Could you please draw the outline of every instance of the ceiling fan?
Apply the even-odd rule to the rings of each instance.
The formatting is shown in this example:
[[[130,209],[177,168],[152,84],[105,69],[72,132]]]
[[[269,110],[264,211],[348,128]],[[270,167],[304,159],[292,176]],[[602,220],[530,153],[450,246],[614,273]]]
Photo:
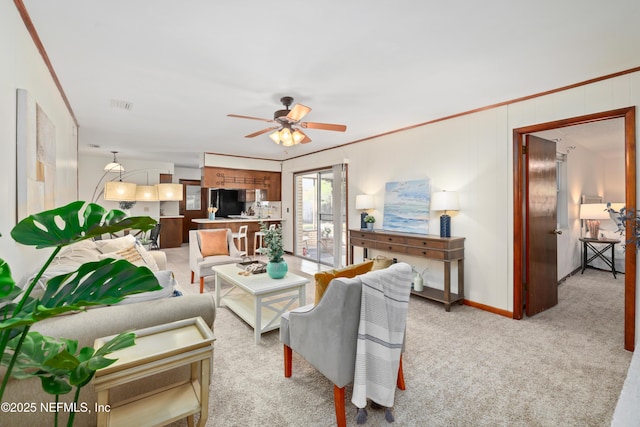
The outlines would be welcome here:
[[[273,119],[266,119],[233,114],[228,114],[229,117],[257,120],[275,124],[275,126],[269,127],[245,136],[247,138],[252,138],[274,130],[269,136],[277,145],[281,143],[285,146],[290,146],[302,143],[307,143],[313,141],[299,128],[310,129],[317,129],[343,132],[347,129],[345,125],[308,122],[301,122],[304,116],[310,112],[311,108],[298,103],[290,111],[289,107],[293,102],[293,98],[289,96],[284,96],[280,100],[285,107],[285,109],[275,111]]]

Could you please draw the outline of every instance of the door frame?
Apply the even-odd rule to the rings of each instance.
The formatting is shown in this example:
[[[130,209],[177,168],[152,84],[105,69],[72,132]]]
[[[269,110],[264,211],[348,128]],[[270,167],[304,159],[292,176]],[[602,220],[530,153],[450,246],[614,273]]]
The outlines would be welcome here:
[[[335,165],[320,167],[291,172],[292,176],[292,182],[293,208],[292,217],[293,215],[292,227],[293,241],[292,254],[299,257],[325,265],[325,263],[321,263],[319,259],[316,261],[298,254],[299,246],[298,248],[297,223],[299,210],[297,196],[297,187],[296,178],[298,175],[313,174],[317,174],[323,171],[333,171]],[[349,198],[349,163],[342,163],[344,183],[344,205],[341,210],[344,212],[344,228],[340,231],[345,235],[344,254],[340,250],[340,256],[338,263],[344,258],[347,265],[350,263],[349,254],[349,232],[349,217],[347,213],[349,212],[349,206],[348,202]],[[336,252],[334,249],[334,265],[331,267],[336,267]],[[341,237],[337,240],[341,242]],[[342,218],[342,214],[338,217]],[[334,237],[335,240],[335,232]]]
[[[598,121],[619,118],[624,118],[625,134],[625,206],[630,210],[637,210],[636,199],[636,139],[635,106],[624,108],[533,125],[513,129],[513,210],[514,214],[513,237],[514,250],[513,267],[513,319],[523,319],[522,297],[523,293],[523,267],[526,261],[525,257],[523,229],[525,215],[523,185],[524,164],[523,157],[523,143],[525,134]],[[636,299],[636,245],[629,245],[625,251],[624,332],[624,348],[633,352],[635,345]],[[629,236],[632,228],[626,223],[625,236]]]

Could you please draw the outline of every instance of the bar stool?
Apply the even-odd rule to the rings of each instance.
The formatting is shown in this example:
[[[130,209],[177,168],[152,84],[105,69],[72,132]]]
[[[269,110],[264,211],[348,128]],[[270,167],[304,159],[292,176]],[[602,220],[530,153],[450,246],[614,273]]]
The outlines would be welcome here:
[[[232,235],[235,244],[236,239],[238,242],[236,245],[242,254],[243,255],[247,255],[248,251],[248,236],[247,238],[248,227],[247,225],[243,225],[239,227],[239,231],[232,233]],[[242,247],[242,239],[244,239],[244,250]]]
[[[264,240],[265,232],[261,231],[257,231],[254,235],[254,246],[253,256],[255,256],[256,252],[260,254],[262,254],[262,250],[264,249],[263,244]],[[274,224],[270,224],[269,229],[270,230],[275,230],[276,225]],[[259,247],[258,245],[259,242]]]

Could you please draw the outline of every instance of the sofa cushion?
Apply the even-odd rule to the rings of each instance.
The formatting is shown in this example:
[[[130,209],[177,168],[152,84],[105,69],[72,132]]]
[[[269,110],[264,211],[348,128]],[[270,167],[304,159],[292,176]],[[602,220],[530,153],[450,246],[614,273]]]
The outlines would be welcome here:
[[[198,232],[201,251],[203,257],[222,255],[229,255],[229,251],[227,239],[227,229],[222,230],[202,231]]]
[[[330,283],[335,278],[352,278],[358,275],[371,271],[374,261],[370,260],[362,263],[353,265],[340,269],[336,269],[317,273],[314,275],[315,283],[315,304],[318,304]]]

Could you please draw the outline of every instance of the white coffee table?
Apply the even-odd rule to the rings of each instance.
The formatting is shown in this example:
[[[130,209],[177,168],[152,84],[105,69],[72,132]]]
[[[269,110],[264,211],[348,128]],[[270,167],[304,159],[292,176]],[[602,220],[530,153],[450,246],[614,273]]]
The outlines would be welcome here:
[[[289,272],[281,279],[272,279],[265,273],[246,276],[238,274],[243,270],[233,264],[212,267],[215,277],[215,299],[217,308],[223,303],[246,322],[255,329],[255,344],[260,344],[261,334],[279,328],[281,315],[285,312],[296,307],[295,303],[298,302],[298,306],[304,306],[306,302],[306,286],[308,279]],[[225,292],[221,296],[221,278],[233,286]]]

